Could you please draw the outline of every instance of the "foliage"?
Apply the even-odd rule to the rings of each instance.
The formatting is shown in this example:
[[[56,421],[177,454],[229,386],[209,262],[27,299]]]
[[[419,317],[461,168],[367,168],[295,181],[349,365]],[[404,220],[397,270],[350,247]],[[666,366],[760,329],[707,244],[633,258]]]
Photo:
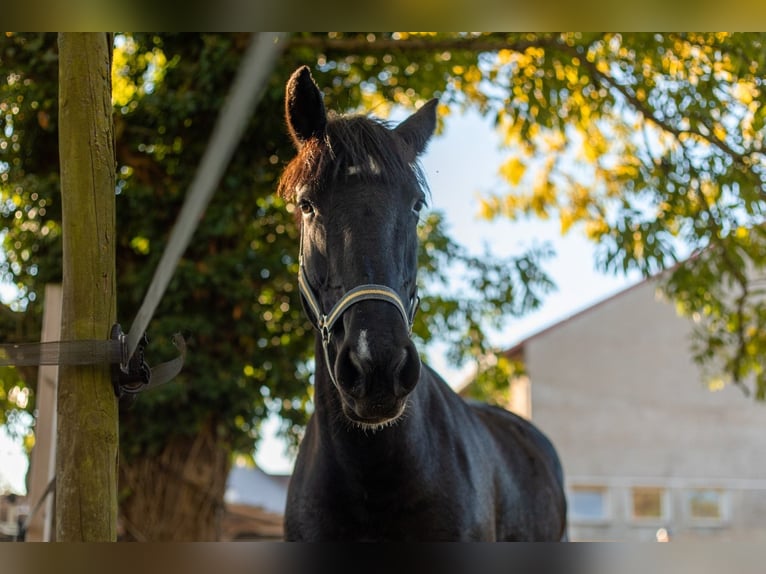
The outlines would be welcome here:
[[[442,215],[437,212],[428,215],[419,228],[421,243],[419,261],[421,275],[428,280],[413,329],[415,335],[428,343],[434,333],[437,339],[449,344],[447,356],[453,364],[459,365],[470,360],[476,361],[496,351],[491,346],[486,335],[487,328],[499,329],[509,317],[517,317],[539,307],[545,295],[553,289],[553,284],[538,265],[553,254],[548,246],[534,247],[524,254],[508,258],[495,258],[488,252],[480,256],[473,255],[446,235]]]
[[[766,391],[764,330],[766,319],[762,306],[766,237],[763,226],[766,203],[766,108],[763,104],[766,36],[751,34],[566,34],[525,36],[533,44],[521,52],[499,51],[479,69],[499,95],[478,102],[492,109],[510,155],[500,170],[509,186],[507,191],[487,197],[482,209],[487,217],[532,215],[543,218],[558,214],[563,234],[577,224],[598,246],[598,265],[606,271],[623,272],[636,267],[647,276],[672,267],[665,275],[665,289],[681,312],[698,320],[693,353],[714,379],[745,385],[750,376],[761,399]]]
[[[515,356],[511,356],[504,350],[495,350],[489,352],[479,358],[479,365],[476,376],[471,380],[470,384],[461,389],[460,393],[468,398],[507,408],[513,399],[513,390],[510,384],[515,380],[526,375],[526,370],[522,358]]]

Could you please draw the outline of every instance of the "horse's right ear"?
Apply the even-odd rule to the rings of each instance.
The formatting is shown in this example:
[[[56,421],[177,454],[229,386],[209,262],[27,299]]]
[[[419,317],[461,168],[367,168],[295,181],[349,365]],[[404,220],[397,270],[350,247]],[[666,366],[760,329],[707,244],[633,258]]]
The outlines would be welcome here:
[[[298,149],[311,138],[324,138],[327,121],[327,117],[321,92],[312,77],[308,66],[302,66],[293,73],[286,85],[285,110],[287,125],[294,144]]]

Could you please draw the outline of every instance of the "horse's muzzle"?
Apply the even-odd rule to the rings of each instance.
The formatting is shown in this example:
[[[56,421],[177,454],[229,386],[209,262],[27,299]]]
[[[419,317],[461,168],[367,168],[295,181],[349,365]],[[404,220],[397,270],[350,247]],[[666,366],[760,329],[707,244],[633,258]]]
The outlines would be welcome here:
[[[347,336],[337,356],[334,367],[345,414],[354,421],[363,424],[383,424],[399,417],[403,412],[407,396],[415,387],[419,379],[421,366],[416,347],[409,338],[405,338],[398,344],[376,342],[372,334],[366,330],[359,330],[354,337]],[[381,337],[382,342],[391,339]]]

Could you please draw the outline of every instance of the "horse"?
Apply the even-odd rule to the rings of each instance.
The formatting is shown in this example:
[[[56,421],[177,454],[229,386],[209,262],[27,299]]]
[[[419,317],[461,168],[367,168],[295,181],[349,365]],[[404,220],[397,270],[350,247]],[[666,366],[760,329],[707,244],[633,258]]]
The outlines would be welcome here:
[[[431,100],[394,128],[385,121],[363,115],[341,115],[325,111],[322,93],[305,65],[294,72],[286,83],[285,110],[287,130],[298,152],[282,171],[277,192],[294,208],[300,229],[298,286],[305,312],[315,329],[314,409],[302,439],[288,490],[284,521],[286,541],[557,541],[566,538],[566,504],[561,463],[550,440],[530,422],[499,407],[465,401],[433,370],[421,361],[410,334],[417,307],[417,224],[426,200],[426,182],[418,161],[435,129],[437,100]]]

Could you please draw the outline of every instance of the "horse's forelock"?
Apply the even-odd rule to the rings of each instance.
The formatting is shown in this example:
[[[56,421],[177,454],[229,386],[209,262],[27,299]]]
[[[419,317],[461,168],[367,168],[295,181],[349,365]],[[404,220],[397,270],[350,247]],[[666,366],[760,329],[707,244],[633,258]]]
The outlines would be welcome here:
[[[322,148],[327,147],[327,141],[315,138],[305,142],[296,156],[288,163],[279,180],[277,191],[280,196],[289,201],[294,201],[297,189],[303,186],[315,186],[323,170],[321,164],[326,162],[326,153]]]
[[[332,117],[328,120],[326,137],[310,139],[301,148],[294,159],[285,168],[278,186],[278,194],[290,201],[295,199],[296,191],[300,186],[319,187],[329,187],[352,175],[364,181],[400,184],[414,180],[422,187],[426,186],[418,165],[407,162],[408,152],[403,143],[384,121],[362,115]]]
[[[400,182],[412,177],[412,169],[405,159],[405,151],[399,138],[389,128],[388,124],[382,121],[362,116],[348,118],[340,118],[331,124],[328,132],[333,150],[338,160],[336,177],[344,177],[350,168],[354,174],[364,179],[392,182]]]

